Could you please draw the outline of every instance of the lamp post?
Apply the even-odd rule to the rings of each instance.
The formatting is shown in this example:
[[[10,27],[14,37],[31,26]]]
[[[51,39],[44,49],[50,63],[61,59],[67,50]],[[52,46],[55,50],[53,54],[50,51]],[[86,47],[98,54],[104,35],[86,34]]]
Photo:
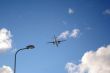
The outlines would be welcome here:
[[[32,49],[36,47],[33,45],[29,45],[24,48],[20,49],[15,52],[14,65],[14,73],[16,73],[16,60],[18,52],[23,51],[21,50]]]

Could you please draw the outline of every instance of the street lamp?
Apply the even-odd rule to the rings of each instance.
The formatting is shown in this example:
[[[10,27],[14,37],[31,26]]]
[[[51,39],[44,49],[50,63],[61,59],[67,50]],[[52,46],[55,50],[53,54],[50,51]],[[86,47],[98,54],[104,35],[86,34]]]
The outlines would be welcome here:
[[[36,47],[33,45],[29,45],[24,48],[17,50],[15,54],[14,65],[14,73],[16,73],[16,59],[18,52],[19,52],[26,49],[32,49]]]

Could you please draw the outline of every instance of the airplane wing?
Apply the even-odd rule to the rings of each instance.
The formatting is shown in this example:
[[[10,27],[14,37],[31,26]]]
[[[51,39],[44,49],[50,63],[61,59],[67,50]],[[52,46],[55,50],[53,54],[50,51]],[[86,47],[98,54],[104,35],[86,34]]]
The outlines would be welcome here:
[[[50,43],[55,43],[53,42],[47,42]]]
[[[66,41],[67,40],[60,40],[62,41],[58,41],[58,43]]]

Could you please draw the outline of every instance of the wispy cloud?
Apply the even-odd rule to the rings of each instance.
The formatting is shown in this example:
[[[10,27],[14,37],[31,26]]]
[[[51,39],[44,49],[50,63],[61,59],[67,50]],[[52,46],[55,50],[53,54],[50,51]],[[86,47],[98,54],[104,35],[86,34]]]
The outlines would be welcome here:
[[[68,13],[70,14],[74,14],[75,12],[72,8],[68,8]]]
[[[69,30],[62,32],[58,37],[58,39],[68,39],[66,38],[71,37],[75,39],[76,38],[77,38],[80,32],[80,30],[78,29],[73,29],[72,32]]]
[[[79,35],[80,30],[78,29],[73,29],[71,34],[70,37],[75,38]]]
[[[9,66],[5,66],[5,65],[1,68],[0,69],[0,73],[13,73],[13,71]]]
[[[58,39],[67,39],[68,35],[69,35],[69,31],[68,30],[63,32],[58,36]]]
[[[108,47],[101,47],[97,49],[99,50],[95,51],[89,51],[84,54],[81,60],[81,63],[77,65],[71,62],[67,63],[65,67],[67,68],[65,69],[69,72],[67,73],[110,73],[110,45],[106,46]]]
[[[12,47],[11,42],[12,44],[11,36],[12,38],[11,32],[5,28],[1,28],[3,29],[0,29],[0,52],[2,52],[7,50]]]
[[[78,66],[73,63],[70,62],[66,64],[65,69],[66,69],[68,73],[80,73],[76,71],[78,71]]]
[[[110,15],[110,9],[106,9],[103,13],[103,14],[108,15]]]

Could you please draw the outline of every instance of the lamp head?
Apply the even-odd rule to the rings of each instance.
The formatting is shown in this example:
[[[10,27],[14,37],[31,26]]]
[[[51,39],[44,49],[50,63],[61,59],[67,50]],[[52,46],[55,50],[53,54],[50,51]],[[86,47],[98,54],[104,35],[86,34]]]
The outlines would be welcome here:
[[[25,47],[27,48],[25,49],[32,49],[36,47],[33,45],[29,45]]]

